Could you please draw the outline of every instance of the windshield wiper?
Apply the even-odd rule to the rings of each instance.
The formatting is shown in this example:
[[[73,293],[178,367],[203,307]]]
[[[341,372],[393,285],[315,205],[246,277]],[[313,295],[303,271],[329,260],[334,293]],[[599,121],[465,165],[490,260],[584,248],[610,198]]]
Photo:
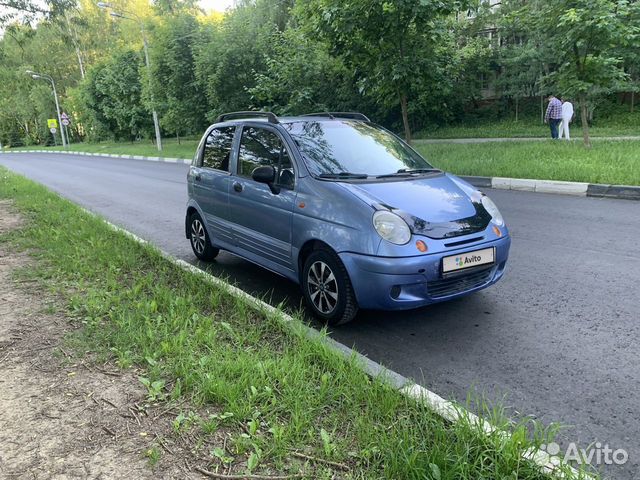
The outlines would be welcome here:
[[[402,176],[412,176],[417,174],[428,173],[432,173],[441,172],[441,170],[436,168],[429,168],[407,169],[403,168],[394,173],[381,175],[376,176],[376,178],[386,178]]]
[[[340,172],[338,173],[323,173],[317,176],[320,178],[327,179],[365,179],[369,176],[365,174],[346,172]]]

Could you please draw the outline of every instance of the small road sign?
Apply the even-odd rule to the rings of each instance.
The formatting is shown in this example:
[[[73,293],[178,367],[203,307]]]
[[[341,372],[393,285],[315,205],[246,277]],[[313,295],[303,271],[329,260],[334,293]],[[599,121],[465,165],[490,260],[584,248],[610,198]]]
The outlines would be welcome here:
[[[58,126],[58,123],[56,119],[48,119],[47,121],[47,125],[49,129],[56,128],[57,130]]]
[[[55,134],[57,132],[57,128],[53,127],[52,127],[49,129],[52,134]]]
[[[67,126],[71,123],[70,122],[68,118],[62,118],[61,123],[62,121],[62,125]]]
[[[61,119],[63,122],[61,123],[64,123],[64,120],[69,120],[69,117],[68,116],[64,111],[61,115]]]

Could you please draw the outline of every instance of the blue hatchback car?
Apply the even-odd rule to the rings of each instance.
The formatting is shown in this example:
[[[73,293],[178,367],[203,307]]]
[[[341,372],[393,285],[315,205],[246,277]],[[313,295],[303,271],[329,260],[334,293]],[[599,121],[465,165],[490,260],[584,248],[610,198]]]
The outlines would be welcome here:
[[[409,309],[466,295],[496,283],[504,273],[510,245],[508,230],[496,205],[487,196],[459,178],[435,168],[400,138],[358,113],[322,113],[280,118],[269,112],[239,112],[221,115],[202,137],[188,175],[188,200],[186,216],[186,235],[197,258],[212,261],[222,248],[298,283],[312,312],[331,326],[352,320],[359,309]]]

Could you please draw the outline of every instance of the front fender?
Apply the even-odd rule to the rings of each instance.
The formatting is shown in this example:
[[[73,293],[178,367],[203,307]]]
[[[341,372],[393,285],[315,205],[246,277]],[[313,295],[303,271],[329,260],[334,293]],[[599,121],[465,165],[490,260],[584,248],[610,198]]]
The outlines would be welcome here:
[[[293,248],[298,251],[309,241],[319,240],[330,246],[336,253],[352,251],[367,254],[374,254],[377,250],[381,239],[374,230],[371,220],[374,211],[372,207],[359,200],[351,193],[335,182],[327,182],[307,177],[300,184],[294,212],[292,227],[293,232],[292,239]]]

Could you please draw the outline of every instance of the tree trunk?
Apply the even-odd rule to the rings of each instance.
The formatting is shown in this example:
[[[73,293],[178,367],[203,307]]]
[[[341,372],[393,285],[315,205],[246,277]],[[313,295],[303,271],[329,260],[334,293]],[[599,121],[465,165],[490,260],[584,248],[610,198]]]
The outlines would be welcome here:
[[[75,49],[81,75],[81,79],[85,79],[85,72],[81,54],[79,47],[76,46]]]
[[[69,20],[67,12],[65,10],[65,18],[69,32],[70,37],[74,46],[77,58],[82,79],[85,79],[85,72],[84,63],[82,58],[82,54],[77,37],[76,33],[73,29]]]
[[[581,120],[582,124],[583,136],[584,145],[589,148],[591,147],[590,139],[589,134],[588,117],[586,96],[584,94],[580,96]]]
[[[180,139],[180,137],[178,131],[176,131],[176,136],[178,145],[180,145],[181,144]]]
[[[517,96],[515,98],[515,122],[518,122],[518,114],[519,100]]]
[[[635,93],[633,90],[631,93],[631,100],[630,109],[630,113],[633,113],[634,111],[634,107]]]
[[[405,133],[405,139],[407,143],[411,143],[411,133],[408,116],[408,109],[407,96],[405,92],[400,92],[400,100],[402,115],[403,124]]]
[[[540,104],[541,120],[541,124],[544,123],[544,117],[545,113],[544,106],[544,98],[541,94],[540,101],[541,99]]]

